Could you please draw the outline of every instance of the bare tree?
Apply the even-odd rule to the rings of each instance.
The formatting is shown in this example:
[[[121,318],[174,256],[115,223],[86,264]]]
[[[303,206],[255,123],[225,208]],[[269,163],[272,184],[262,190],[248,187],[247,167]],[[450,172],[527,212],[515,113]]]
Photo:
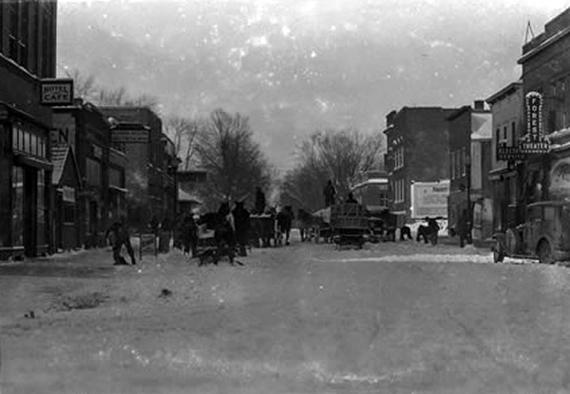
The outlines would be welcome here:
[[[74,93],[74,97],[82,98],[86,100],[90,100],[95,93],[97,89],[95,81],[97,80],[93,74],[86,75],[77,68],[72,69],[66,69],[65,73],[67,77],[73,79]]]
[[[123,86],[115,89],[104,88],[102,87],[98,89],[97,93],[94,98],[95,104],[103,106],[119,106],[124,105],[126,98],[126,90]]]
[[[181,168],[188,170],[191,166],[195,157],[197,138],[198,134],[206,128],[207,124],[206,120],[200,118],[192,119],[185,118],[177,115],[172,115],[167,117],[166,118],[164,124],[165,132],[174,142],[176,154],[181,159],[183,164]]]
[[[196,151],[202,167],[208,172],[208,181],[203,191],[208,208],[215,208],[220,201],[227,201],[241,199],[247,200],[248,204],[253,202],[253,193],[257,186],[267,188],[270,183],[270,167],[259,146],[253,139],[253,135],[247,118],[238,113],[232,116],[219,108],[211,113],[206,129],[198,135],[198,142],[196,146]]]
[[[280,199],[286,203],[306,209],[315,210],[324,205],[323,189],[328,179],[332,180],[337,190],[337,194],[343,197],[347,195],[352,185],[358,181],[362,173],[379,168],[381,160],[382,139],[378,136],[365,136],[352,129],[344,129],[342,130],[328,130],[324,132],[317,131],[303,142],[298,151],[298,161],[297,166],[286,174],[280,190]]]
[[[330,130],[327,132],[317,132],[311,136],[311,145],[315,151],[317,159],[327,172],[340,194],[346,196],[350,189],[361,173],[377,168],[381,160],[382,139],[378,136],[364,136],[357,131],[352,129],[339,130],[341,131]]]
[[[150,109],[156,112],[159,106],[159,99],[154,96],[144,93],[139,96],[135,96],[130,98],[125,99],[123,105],[130,106],[141,107],[145,107]]]

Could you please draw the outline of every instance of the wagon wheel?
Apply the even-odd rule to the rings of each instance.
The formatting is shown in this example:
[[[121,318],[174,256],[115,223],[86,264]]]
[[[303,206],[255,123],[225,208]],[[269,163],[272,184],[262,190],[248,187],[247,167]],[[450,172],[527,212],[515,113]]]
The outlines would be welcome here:
[[[540,264],[552,264],[555,262],[554,259],[551,246],[549,242],[548,241],[543,239],[540,242],[537,249],[537,252]]]

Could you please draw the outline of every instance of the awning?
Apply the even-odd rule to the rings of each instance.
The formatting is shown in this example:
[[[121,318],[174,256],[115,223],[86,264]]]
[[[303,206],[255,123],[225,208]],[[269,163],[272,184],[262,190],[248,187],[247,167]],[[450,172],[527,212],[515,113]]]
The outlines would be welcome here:
[[[53,169],[53,164],[46,160],[32,156],[27,155],[23,154],[16,154],[15,159],[16,163],[25,165],[40,169],[48,170],[49,171]]]

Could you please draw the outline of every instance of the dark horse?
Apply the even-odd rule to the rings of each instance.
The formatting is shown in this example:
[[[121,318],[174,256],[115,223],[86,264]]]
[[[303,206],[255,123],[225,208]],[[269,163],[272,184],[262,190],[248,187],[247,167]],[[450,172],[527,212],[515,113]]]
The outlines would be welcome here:
[[[416,239],[417,242],[421,242],[422,237],[425,243],[430,243],[431,241],[432,245],[436,245],[438,241],[438,233],[440,228],[436,220],[441,218],[431,218],[427,217],[424,219],[427,223],[427,226],[421,225],[418,228]]]

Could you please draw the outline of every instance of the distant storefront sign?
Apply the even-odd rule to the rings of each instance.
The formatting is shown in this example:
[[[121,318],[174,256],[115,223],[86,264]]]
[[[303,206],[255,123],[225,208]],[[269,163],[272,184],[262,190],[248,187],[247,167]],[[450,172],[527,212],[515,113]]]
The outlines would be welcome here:
[[[114,129],[112,132],[111,142],[116,143],[149,143],[149,131],[146,129]]]
[[[526,154],[522,152],[518,146],[507,146],[505,143],[497,145],[497,160],[511,161],[520,160],[525,160]]]
[[[40,82],[40,101],[42,105],[52,106],[61,105],[73,105],[73,79],[42,79]]]

